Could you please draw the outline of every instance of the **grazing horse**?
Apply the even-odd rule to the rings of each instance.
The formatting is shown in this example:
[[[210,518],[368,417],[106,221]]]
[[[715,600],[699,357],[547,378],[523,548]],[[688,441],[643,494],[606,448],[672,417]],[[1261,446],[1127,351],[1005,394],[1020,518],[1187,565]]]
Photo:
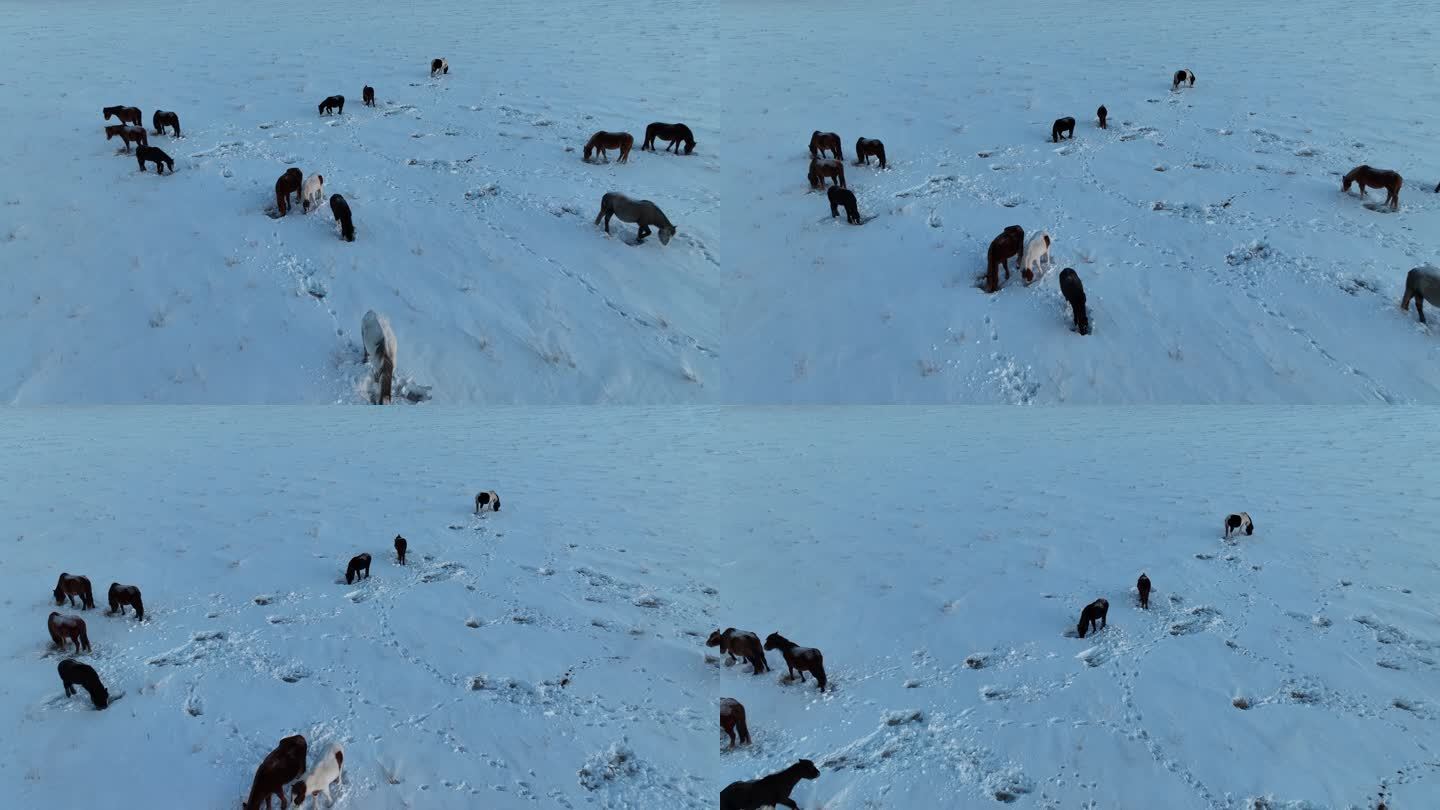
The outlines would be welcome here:
[[[826,191],[832,213],[832,218],[838,217],[838,209],[843,206],[846,210],[847,222],[851,224],[861,224],[862,220],[858,212],[858,205],[854,193],[847,188],[843,188],[836,186],[832,186]]]
[[[1195,76],[1193,72],[1187,69],[1180,69],[1174,74],[1172,84],[1172,90],[1178,89],[1182,83],[1188,82],[1188,85],[1193,87],[1195,83]]]
[[[82,649],[87,651],[91,649],[84,620],[78,616],[67,616],[53,611],[49,616],[47,622],[48,630],[54,644],[63,650],[66,638],[75,644],[77,655]]]
[[[1108,600],[1101,597],[1085,607],[1082,612],[1077,628],[1078,635],[1081,639],[1085,638],[1088,629],[1095,633],[1097,622],[1102,628],[1107,626]]]
[[[1104,129],[1108,128],[1107,123],[1107,119],[1108,113],[1107,108],[1102,104],[1097,111],[1097,116],[1099,120],[1099,128]]]
[[[608,161],[607,151],[611,149],[620,149],[618,163],[627,163],[629,153],[633,145],[633,136],[627,132],[617,132],[599,131],[594,133],[586,144],[583,151],[583,160],[587,162],[591,160],[592,153],[598,151],[600,158]]]
[[[125,152],[130,152],[132,143],[138,143],[142,145],[148,145],[147,131],[141,126],[121,124],[117,125],[105,126],[105,132],[107,141],[117,136],[121,138],[125,145]]]
[[[813,132],[808,146],[813,159],[819,159],[824,151],[829,151],[835,159],[843,160],[840,136],[833,132],[823,133],[817,130]]]
[[[286,788],[304,772],[308,749],[308,745],[303,735],[295,735],[281,739],[274,750],[267,755],[257,769],[248,798],[242,806],[242,810],[260,810],[262,799],[266,810],[269,810],[271,795],[279,796],[282,810],[287,806]]]
[[[362,90],[362,105],[367,106],[375,106],[375,92],[374,88],[368,85],[365,85]]]
[[[764,645],[764,650],[780,650],[787,664],[790,679],[793,679],[797,670],[803,683],[807,671],[814,675],[821,692],[825,691],[827,679],[823,664],[823,656],[817,648],[801,647],[777,633],[772,633],[767,638]]]
[[[861,137],[857,140],[855,149],[857,157],[856,165],[868,165],[868,159],[872,156],[878,158],[879,166],[882,170],[887,168],[887,162],[884,144],[880,140]]]
[[[172,111],[163,111],[158,109],[153,114],[152,121],[156,135],[164,135],[165,126],[172,127],[174,131],[174,137],[180,138],[181,134],[178,114]]]
[[[662,245],[666,245],[675,234],[677,229],[654,203],[648,200],[633,200],[620,192],[608,192],[602,196],[601,208],[595,219],[595,224],[600,224],[603,218],[605,232],[609,234],[609,227],[612,216],[624,222],[638,224],[638,234],[635,245],[641,244],[645,238],[651,234],[651,226],[658,228],[658,236]]]
[[[816,779],[821,773],[811,760],[801,759],[791,766],[781,771],[756,780],[745,780],[733,782],[720,792],[720,810],[759,810],[764,807],[783,806],[795,810],[799,810],[798,805],[790,798],[790,794],[801,779]]]
[[[1426,323],[1423,307],[1427,299],[1433,304],[1440,303],[1440,269],[1432,265],[1423,265],[1408,271],[1405,282],[1405,289],[1401,304],[1402,311],[1408,311],[1411,299],[1415,299],[1417,316],[1420,323]]]
[[[136,157],[140,172],[146,171],[145,164],[149,162],[156,164],[157,174],[163,174],[166,167],[173,175],[174,169],[174,160],[166,153],[157,147],[153,147],[146,145],[136,147]]]
[[[62,572],[53,593],[57,606],[64,604],[68,596],[70,606],[74,607],[76,598],[79,597],[81,610],[91,609],[95,607],[91,583],[87,576],[79,575],[72,575]]]
[[[343,114],[343,108],[345,100],[343,95],[333,95],[324,99],[318,106],[319,113],[322,115],[329,111],[334,111],[339,114]]]
[[[706,647],[718,647],[722,653],[728,656],[728,660],[733,663],[737,656],[746,660],[752,665],[752,674],[757,675],[770,670],[760,640],[754,632],[742,631],[727,627],[724,631],[716,630],[711,633],[706,642]]]
[[[117,105],[103,108],[104,119],[108,121],[112,115],[116,116],[121,123],[125,123],[137,125],[141,125],[142,121],[142,113],[139,108],[122,105]]]
[[[330,784],[342,780],[343,750],[339,745],[331,745],[317,762],[314,767],[292,786],[292,801],[297,810],[302,808],[307,797],[316,797],[323,794],[331,807],[334,803],[329,791]],[[315,804],[319,803],[317,798]]]
[[[843,161],[838,159],[813,158],[809,166],[807,177],[812,188],[819,189],[824,188],[826,177],[831,178],[839,187],[846,187]]]
[[[1148,609],[1149,596],[1152,588],[1151,582],[1147,575],[1143,571],[1137,582],[1137,587],[1139,594],[1141,609]]]
[[[1038,279],[1041,268],[1053,264],[1050,254],[1051,238],[1047,232],[1042,231],[1032,237],[1025,247],[1020,265],[1023,282],[1027,286],[1031,284]]]
[[[432,78],[439,74],[448,74],[448,60],[444,58],[434,58],[431,63],[430,74]]]
[[[351,210],[343,195],[335,194],[330,197],[329,203],[333,216],[340,225],[342,238],[346,241],[352,242],[356,239]]]
[[[380,394],[374,404],[387,404],[391,403],[393,380],[398,344],[387,318],[370,309],[362,318],[361,334],[364,354],[361,362],[368,363],[372,355],[378,359],[379,367],[372,377],[378,376],[380,384]]]
[[[1059,284],[1062,294],[1071,307],[1076,330],[1082,336],[1090,333],[1085,291],[1082,282],[1073,268],[1066,268],[1059,274]]]
[[[999,269],[1004,267],[1006,280],[1010,277],[1008,262],[1010,258],[1021,256],[1024,246],[1024,231],[1020,225],[1008,226],[993,240],[987,251],[986,292],[995,293],[999,288]]]
[[[362,553],[352,558],[347,566],[346,579],[346,584],[353,584],[356,578],[368,579],[371,560],[370,554],[366,553]]]
[[[1067,138],[1074,139],[1075,119],[1072,117],[1064,117],[1055,120],[1052,126],[1052,142],[1058,143],[1062,136],[1062,133],[1068,133]]]
[[[402,536],[397,534],[394,540],[394,545],[398,558],[398,565],[407,565],[405,560],[408,547],[408,540]]]
[[[303,181],[301,198],[302,212],[308,213],[309,208],[313,206],[317,208],[324,198],[323,175],[317,174],[308,177]]]
[[[299,168],[291,167],[284,172],[277,180],[275,184],[276,202],[280,217],[286,215],[289,207],[288,200],[290,194],[295,193],[298,202],[302,191],[303,175]]]
[[[498,494],[493,491],[484,491],[479,493],[475,496],[474,503],[475,509],[474,514],[478,515],[483,511],[487,510],[495,512],[500,511],[501,506]]]
[[[144,609],[141,592],[137,586],[112,583],[108,592],[108,596],[110,608],[108,613],[112,614],[119,613],[123,615],[125,606],[133,607],[137,620],[144,621]]]
[[[683,123],[670,124],[655,122],[647,126],[641,149],[655,151],[655,142],[657,138],[670,142],[665,151],[675,150],[676,155],[680,154],[680,144],[684,142],[684,154],[688,155],[692,153],[696,143],[691,129]]]
[[[74,696],[76,692],[75,685],[81,686],[88,692],[96,709],[102,710],[108,707],[109,694],[93,667],[68,657],[57,665],[57,669],[62,681],[66,696]]]
[[[1404,180],[1397,172],[1389,170],[1378,170],[1363,164],[1356,167],[1342,178],[1342,193],[1347,193],[1352,183],[1359,183],[1359,197],[1365,198],[1367,187],[1384,188],[1387,192],[1385,203],[1390,205],[1393,210],[1398,210],[1399,193]]]
[[[739,701],[732,698],[722,697],[720,701],[720,726],[730,739],[730,747],[735,747],[737,743],[737,731],[739,743],[747,745],[751,743],[744,707]]]
[[[1254,527],[1253,522],[1247,512],[1240,512],[1242,513],[1228,515],[1224,522],[1224,538],[1228,539],[1235,533],[1242,530],[1247,536],[1253,535]]]

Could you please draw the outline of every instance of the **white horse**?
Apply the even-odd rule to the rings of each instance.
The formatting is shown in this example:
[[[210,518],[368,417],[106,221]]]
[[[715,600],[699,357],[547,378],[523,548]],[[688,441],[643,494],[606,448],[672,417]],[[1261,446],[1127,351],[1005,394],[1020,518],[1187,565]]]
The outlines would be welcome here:
[[[292,786],[292,802],[296,808],[301,808],[308,797],[315,797],[323,793],[327,801],[327,806],[333,806],[334,801],[329,792],[330,784],[342,780],[343,751],[339,745],[331,745],[311,770]]]
[[[361,335],[365,354],[363,362],[369,362],[371,354],[378,358],[380,365],[377,374],[380,381],[381,389],[377,404],[390,404],[398,344],[388,320],[370,309],[363,317]]]
[[[318,208],[324,200],[323,175],[313,174],[304,180],[301,197],[302,211],[307,212],[312,207]]]
[[[1042,261],[1047,266],[1052,263],[1050,252],[1051,238],[1047,232],[1041,231],[1033,236],[1024,248],[1021,264],[1021,272],[1024,284],[1028,286],[1039,278]]]

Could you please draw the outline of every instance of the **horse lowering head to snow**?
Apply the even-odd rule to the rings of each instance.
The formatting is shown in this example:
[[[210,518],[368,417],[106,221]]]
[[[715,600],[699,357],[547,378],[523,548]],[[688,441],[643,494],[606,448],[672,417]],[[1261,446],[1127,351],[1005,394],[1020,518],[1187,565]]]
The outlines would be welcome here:
[[[805,682],[805,673],[808,672],[814,676],[822,693],[826,688],[827,678],[823,664],[823,657],[819,649],[800,646],[777,633],[772,633],[767,638],[764,645],[764,650],[780,650],[787,664],[789,677],[793,680],[798,671],[801,682]]]
[[[104,119],[108,121],[113,115],[119,119],[122,124],[142,125],[142,111],[137,107],[132,107],[124,105],[117,105],[103,108]]]
[[[1059,284],[1062,295],[1071,307],[1076,331],[1082,336],[1090,333],[1085,291],[1079,276],[1073,268],[1066,268],[1059,274]]]
[[[1419,323],[1426,323],[1423,307],[1426,301],[1435,304],[1440,301],[1440,267],[1426,264],[1412,269],[1407,273],[1401,307],[1402,311],[1408,311],[1410,301],[1414,299]]]
[[[619,192],[608,192],[602,196],[601,209],[594,222],[600,224],[603,218],[605,232],[609,234],[609,226],[612,216],[624,222],[638,224],[637,240],[634,244],[638,246],[652,233],[651,226],[658,228],[658,236],[662,246],[667,244],[677,231],[676,227],[672,224],[656,204],[648,200],[634,200]]]
[[[53,593],[57,606],[64,604],[67,598],[72,607],[76,606],[76,598],[80,600],[80,606],[82,610],[90,609],[95,607],[92,588],[89,578],[82,575],[72,575],[62,572]]]
[[[436,58],[431,61],[430,74],[432,78],[440,74],[448,74],[448,60],[444,58]]]
[[[280,216],[284,216],[288,210],[289,195],[294,193],[299,201],[302,192],[303,176],[300,168],[292,167],[286,170],[277,180],[275,184],[275,191],[277,208]]]
[[[147,131],[142,126],[121,124],[106,126],[105,131],[107,141],[119,136],[125,144],[125,152],[130,152],[132,144],[148,145]]]
[[[1083,608],[1077,628],[1078,635],[1081,639],[1085,638],[1087,630],[1095,631],[1097,622],[1101,628],[1107,626],[1108,602],[1105,598],[1099,598]]]
[[[1182,84],[1188,81],[1188,85],[1193,87],[1195,83],[1195,76],[1193,72],[1187,69],[1180,69],[1174,74],[1172,84],[1172,90],[1178,89]]]
[[[341,747],[337,744],[329,747],[310,771],[292,785],[292,800],[296,809],[302,808],[307,797],[314,797],[323,794],[328,804],[334,806],[329,790],[331,784],[341,779],[344,755]]]
[[[657,122],[647,125],[641,150],[655,151],[655,140],[658,138],[669,143],[665,151],[673,151],[680,155],[680,144],[684,142],[684,154],[688,155],[692,153],[696,143],[693,133],[688,126],[682,123],[671,124]]]
[[[392,388],[396,362],[397,341],[387,319],[370,309],[362,318],[361,336],[365,354],[362,362],[369,362],[371,355],[378,360],[379,366],[374,375],[379,377],[380,392],[375,404],[389,404],[391,400]]]
[[[146,172],[145,163],[154,163],[158,174],[163,174],[167,167],[172,175],[174,171],[174,160],[166,153],[157,147],[144,145],[136,147],[135,153],[140,172]]]
[[[329,204],[334,218],[340,225],[342,239],[352,243],[355,239],[355,229],[353,223],[352,213],[348,203],[342,195],[336,194],[330,196]]]
[[[333,95],[324,99],[318,106],[319,113],[323,115],[329,112],[334,112],[342,115],[345,99],[343,95]]]
[[[1038,279],[1042,268],[1051,263],[1050,251],[1051,239],[1048,233],[1043,230],[1033,236],[1025,246],[1021,263],[1021,273],[1024,284],[1028,286]]]
[[[174,131],[174,137],[180,137],[181,135],[178,114],[172,111],[163,111],[158,109],[153,114],[152,121],[156,135],[165,135],[165,127],[172,127]]]
[[[323,187],[324,177],[320,174],[314,174],[304,179],[301,196],[302,212],[307,212],[312,207],[318,208],[324,198],[324,191]]]
[[[826,192],[832,213],[832,218],[838,217],[838,209],[843,206],[846,211],[848,224],[861,224],[862,220],[858,212],[858,204],[853,191],[837,186],[830,186]]]
[[[91,649],[84,620],[78,616],[67,616],[53,611],[49,616],[47,622],[48,631],[53,643],[59,648],[63,650],[67,640],[74,642],[77,654]]]
[[[108,595],[110,608],[108,613],[113,614],[117,613],[124,614],[124,609],[127,605],[134,610],[137,620],[144,621],[144,608],[140,589],[136,586],[113,583],[109,588]]]
[[[826,178],[833,180],[835,185],[846,188],[843,160],[835,159],[815,158],[810,161],[807,177],[812,189],[820,189],[824,187]]]
[[[1061,139],[1063,135],[1071,139],[1074,137],[1075,121],[1074,117],[1064,117],[1055,120],[1052,126],[1052,142],[1058,143]]]
[[[821,773],[811,760],[803,759],[785,769],[759,779],[733,782],[721,791],[720,798],[720,810],[760,810],[760,808],[784,806],[796,810],[800,809],[789,796],[801,779],[817,779]]]
[[[1224,536],[1227,540],[1235,533],[1243,530],[1246,535],[1253,535],[1254,524],[1247,512],[1240,512],[1242,513],[1228,515],[1224,522]]]
[[[603,160],[608,161],[608,150],[619,149],[618,163],[627,163],[629,154],[633,145],[633,135],[627,132],[596,131],[584,146],[582,159],[587,162],[591,161],[593,153],[598,152],[599,157]]]
[[[877,157],[880,169],[888,168],[884,144],[880,140],[861,137],[856,141],[856,165],[867,165],[870,157]]]
[[[1011,258],[1020,256],[1024,247],[1024,230],[1020,225],[1008,226],[993,240],[987,251],[987,266],[985,288],[986,293],[996,293],[999,288],[999,271],[1003,266],[1006,280],[1011,276],[1007,261]]]
[[[744,659],[752,664],[752,674],[757,675],[770,670],[758,635],[749,631],[741,631],[733,628],[712,631],[706,642],[706,647],[718,647],[721,653],[728,656],[728,661],[733,663],[737,657]]]
[[[500,500],[498,494],[493,491],[481,491],[475,496],[474,503],[475,510],[474,514],[478,515],[483,511],[492,511],[496,512],[500,511]]]
[[[370,554],[366,553],[362,553],[352,558],[349,562],[346,573],[346,584],[352,584],[357,578],[368,579],[370,575],[369,571],[371,560]]]
[[[66,696],[74,696],[76,692],[75,686],[80,686],[86,689],[96,709],[102,710],[108,707],[109,694],[95,670],[91,667],[74,659],[65,659],[58,664],[57,669],[62,681]]]
[[[1149,596],[1152,588],[1150,580],[1146,574],[1142,572],[1137,582],[1137,588],[1142,609],[1148,609]]]
[[[839,160],[843,160],[843,156],[840,137],[836,132],[823,132],[816,130],[812,134],[809,144],[809,148],[812,159],[819,159],[826,151],[830,152],[832,157]]]
[[[397,535],[394,540],[394,547],[397,554],[399,565],[406,565],[406,555],[408,548],[408,540],[401,535]]]
[[[265,808],[269,810],[271,795],[279,797],[282,809],[287,806],[286,788],[304,772],[308,750],[308,745],[303,735],[295,735],[281,739],[278,744],[262,761],[256,771],[248,797],[242,806],[242,810],[260,810],[263,801]]]
[[[375,106],[375,92],[374,88],[368,85],[365,85],[362,90],[362,105],[367,106]]]
[[[745,708],[739,701],[732,698],[722,697],[720,701],[720,727],[729,738],[731,748],[735,747],[737,743],[737,731],[739,743],[745,745],[751,744],[751,740],[746,720]]]
[[[1107,120],[1108,112],[1105,106],[1101,105],[1097,111],[1097,115],[1099,122],[1099,128],[1104,129],[1108,128],[1107,125]]]
[[[1359,183],[1359,197],[1365,198],[1367,187],[1384,188],[1387,192],[1385,204],[1391,205],[1392,210],[1398,210],[1398,196],[1403,184],[1403,178],[1397,172],[1390,170],[1378,170],[1363,164],[1356,167],[1342,178],[1342,193],[1347,193],[1352,183]]]

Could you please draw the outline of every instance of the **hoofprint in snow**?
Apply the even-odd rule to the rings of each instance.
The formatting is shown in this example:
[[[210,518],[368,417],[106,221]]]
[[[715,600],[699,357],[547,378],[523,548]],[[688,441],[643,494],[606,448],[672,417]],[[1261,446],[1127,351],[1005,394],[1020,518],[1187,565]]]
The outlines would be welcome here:
[[[1439,618],[1432,596],[1440,586],[1440,561],[1429,539],[1440,520],[1440,467],[1414,460],[1414,415],[1242,409],[1140,411],[963,409],[963,413],[828,410],[823,421],[810,414],[724,412],[719,420],[725,456],[745,462],[705,471],[706,487],[738,505],[707,530],[726,538],[716,627],[776,633],[823,652],[829,683],[822,695],[813,680],[787,682],[785,660],[768,652],[771,672],[758,678],[707,649],[723,696],[743,703],[753,743],[731,751],[718,727],[709,732],[722,758],[720,785],[776,772],[802,759],[814,760],[822,775],[799,784],[792,796],[803,810],[879,808],[1167,808],[1171,810],[1374,810],[1383,790],[1392,809],[1430,807],[1440,792]],[[1082,640],[1075,636],[1080,610],[1100,596],[1109,600],[1108,626]],[[1256,533],[1224,541],[1222,520],[1236,510],[1251,513]],[[1139,609],[1136,581],[1143,571],[1153,582],[1149,611]]]
[[[397,400],[428,385],[436,403],[673,403],[708,399],[721,329],[717,176],[724,144],[714,42],[715,3],[679,0],[664,7],[628,0],[605,4],[502,1],[475,6],[422,0],[403,9],[371,0],[335,5],[261,2],[199,9],[146,0],[58,17],[43,5],[13,5],[0,32],[0,105],[28,124],[0,132],[8,173],[0,199],[0,346],[0,401],[20,403],[314,403],[367,401],[367,371],[360,363],[359,319],[370,308],[390,318],[401,345]],[[175,159],[175,174],[139,173],[134,157],[104,137],[103,106],[138,105],[148,128],[154,108],[177,111],[185,137],[147,136]],[[324,178],[325,195],[342,194],[353,211],[358,240],[344,243],[328,205],[272,220],[275,180],[290,166]],[[679,229],[671,243],[634,246],[634,226],[613,227],[609,238],[592,224],[604,192],[654,200]],[[627,165],[582,163],[580,147],[600,129],[629,131],[637,141]],[[699,141],[690,156],[638,150],[647,123],[687,122]],[[316,104],[337,93],[346,97],[343,114],[319,115]],[[437,55],[449,59],[450,73],[431,79],[428,64]],[[377,106],[362,105],[361,89],[375,87]]]
[[[237,808],[260,761],[284,735],[304,734],[313,760],[333,742],[345,749],[344,784],[333,789],[340,808],[713,808],[717,757],[712,748],[714,673],[697,650],[714,609],[717,542],[696,544],[685,489],[695,461],[683,452],[700,417],[696,412],[468,413],[437,409],[377,432],[370,409],[169,409],[13,413],[0,427],[0,453],[25,473],[0,488],[7,533],[3,581],[11,611],[3,632],[0,765],[10,807],[112,807],[149,805],[160,792],[182,806]],[[93,650],[74,657],[95,668],[117,703],[97,712],[84,690],[66,699],[55,667],[65,656],[52,649],[44,624],[51,610],[84,616]],[[99,610],[57,608],[50,593],[61,570],[90,577]],[[111,581],[140,585],[147,619],[104,615]],[[362,551],[372,554],[370,577],[345,585],[345,562]],[[473,496],[481,488],[504,493],[504,510],[474,515]],[[396,564],[394,535],[408,538],[407,566]]]
[[[745,31],[727,46],[727,61],[761,78],[734,82],[728,105],[722,222],[734,313],[722,353],[727,401],[1083,403],[1187,402],[1340,403],[1435,401],[1440,393],[1440,334],[1398,309],[1406,270],[1440,256],[1440,165],[1429,110],[1440,109],[1432,32],[1417,24],[1423,7],[1401,0],[1366,5],[1322,0],[1297,17],[1289,8],[1216,0],[1176,5],[1135,0],[1079,5],[1056,0],[962,8],[937,0],[899,2],[727,2],[726,24]],[[1055,268],[1029,289],[1016,276],[995,296],[976,290],[989,240],[1013,224],[1052,234]],[[807,185],[808,142],[814,130],[841,135],[848,184],[868,221],[860,228],[831,217],[826,197]],[[1385,192],[1342,195],[1340,177],[1361,163],[1403,174],[1400,211],[1377,210]],[[1056,280],[1064,267],[1076,268],[1088,293],[1093,335],[1077,337]],[[852,165],[860,136],[884,141],[890,170]],[[1385,59],[1354,45],[1354,33],[1392,20]],[[1074,140],[1050,141],[1052,121],[1075,117]],[[1183,67],[1195,71],[1197,83],[1172,91],[1172,74]],[[1110,128],[1101,131],[1094,113],[1107,106]]]

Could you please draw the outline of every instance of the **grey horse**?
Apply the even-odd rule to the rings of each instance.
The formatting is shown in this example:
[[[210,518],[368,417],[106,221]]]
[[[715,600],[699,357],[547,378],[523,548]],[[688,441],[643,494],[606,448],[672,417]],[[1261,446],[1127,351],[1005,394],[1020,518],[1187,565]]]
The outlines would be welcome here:
[[[1415,300],[1418,319],[1420,323],[1426,323],[1423,306],[1427,300],[1433,305],[1440,305],[1440,268],[1426,264],[1412,269],[1407,273],[1404,293],[1401,304],[1402,310],[1408,311],[1411,298]]]
[[[653,202],[646,200],[633,200],[618,192],[610,192],[603,195],[600,212],[595,219],[595,224],[600,224],[603,218],[606,233],[609,233],[609,225],[612,216],[617,217],[623,222],[638,224],[638,236],[635,244],[641,244],[645,238],[651,234],[651,225],[656,226],[661,244],[666,245],[676,232],[676,228]]]

